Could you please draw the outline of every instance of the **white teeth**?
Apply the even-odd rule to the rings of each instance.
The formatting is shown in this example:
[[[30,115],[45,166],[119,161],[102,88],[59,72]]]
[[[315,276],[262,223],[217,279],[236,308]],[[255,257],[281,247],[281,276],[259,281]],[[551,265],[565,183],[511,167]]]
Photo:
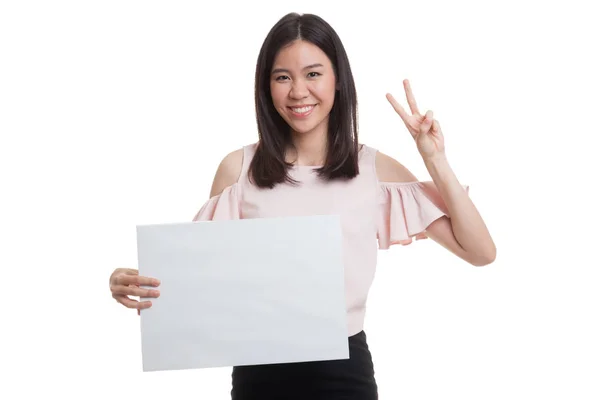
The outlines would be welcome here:
[[[306,106],[308,107],[298,108],[292,108],[293,111],[297,113],[305,113],[309,111],[314,107],[312,106]]]

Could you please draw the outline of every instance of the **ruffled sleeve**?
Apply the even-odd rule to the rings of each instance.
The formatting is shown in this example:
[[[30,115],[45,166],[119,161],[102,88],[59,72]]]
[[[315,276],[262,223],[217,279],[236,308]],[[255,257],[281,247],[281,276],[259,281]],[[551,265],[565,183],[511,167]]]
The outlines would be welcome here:
[[[240,209],[240,188],[237,183],[226,188],[218,195],[212,197],[203,205],[193,219],[194,222],[199,221],[226,220],[235,220],[241,218]]]
[[[427,238],[424,232],[429,225],[436,220],[448,214],[447,209],[434,183],[430,182],[416,182],[400,183],[380,182],[379,187],[379,202],[377,235],[380,249],[386,249],[395,244],[407,245],[413,242],[413,238],[417,240]],[[463,186],[468,193],[469,187]]]

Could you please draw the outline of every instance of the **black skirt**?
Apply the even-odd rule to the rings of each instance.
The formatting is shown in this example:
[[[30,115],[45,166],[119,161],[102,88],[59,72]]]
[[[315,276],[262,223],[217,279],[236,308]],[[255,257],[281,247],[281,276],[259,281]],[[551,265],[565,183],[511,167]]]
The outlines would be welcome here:
[[[341,399],[350,400],[378,400],[377,387],[371,355],[367,344],[365,331],[349,337],[349,359],[339,360],[262,365],[233,367],[231,396],[232,400],[258,400],[287,399],[318,400],[322,399],[333,400]]]

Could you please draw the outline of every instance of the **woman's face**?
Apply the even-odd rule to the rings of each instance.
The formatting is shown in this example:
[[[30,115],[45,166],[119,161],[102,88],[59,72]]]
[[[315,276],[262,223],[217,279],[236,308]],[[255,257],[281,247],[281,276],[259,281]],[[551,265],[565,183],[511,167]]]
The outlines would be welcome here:
[[[274,106],[277,111],[288,124],[294,132],[301,134],[316,132],[326,134],[329,114],[333,106],[336,89],[336,80],[332,65],[326,54],[317,46],[305,41],[299,40],[281,49],[274,60],[270,82],[271,94]]]

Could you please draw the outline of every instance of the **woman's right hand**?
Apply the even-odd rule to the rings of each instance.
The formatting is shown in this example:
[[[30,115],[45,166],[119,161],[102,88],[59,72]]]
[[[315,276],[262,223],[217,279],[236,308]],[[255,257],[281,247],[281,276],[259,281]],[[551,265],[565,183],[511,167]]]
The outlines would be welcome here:
[[[158,279],[149,277],[139,276],[138,270],[125,268],[117,268],[110,276],[109,284],[112,296],[116,301],[128,308],[136,308],[139,316],[141,309],[145,309],[151,307],[151,301],[139,301],[129,298],[129,296],[144,297],[159,297],[160,292],[155,289],[142,288],[139,286],[148,286],[157,287],[161,284]]]

